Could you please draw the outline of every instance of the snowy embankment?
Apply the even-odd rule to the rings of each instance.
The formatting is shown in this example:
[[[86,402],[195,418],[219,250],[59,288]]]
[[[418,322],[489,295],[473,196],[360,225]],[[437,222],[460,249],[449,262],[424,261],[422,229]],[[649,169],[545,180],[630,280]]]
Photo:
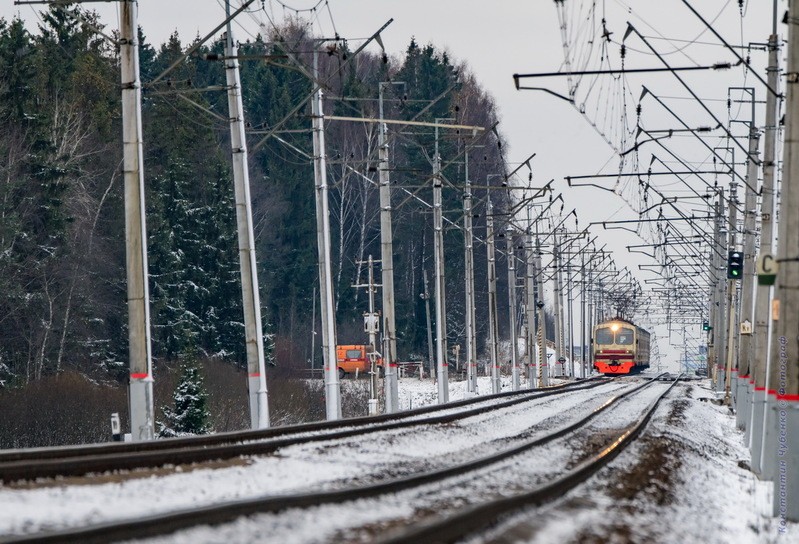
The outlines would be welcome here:
[[[554,503],[527,515],[517,516],[486,539],[480,537],[473,542],[492,541],[548,542],[763,543],[799,541],[799,526],[790,523],[782,534],[779,520],[770,517],[770,485],[758,481],[745,467],[749,458],[742,437],[727,409],[698,399],[713,395],[700,384],[678,385],[659,408],[641,440],[588,483]],[[500,409],[436,429],[421,426],[408,431],[395,430],[370,434],[366,440],[348,439],[283,448],[277,455],[248,459],[214,470],[207,468],[126,480],[117,479],[97,485],[69,486],[60,484],[28,489],[0,488],[0,535],[28,533],[48,528],[75,526],[238,499],[358,485],[408,472],[425,470],[474,457],[517,440],[530,428],[559,427],[585,414],[629,385],[629,381],[529,402],[517,407]],[[512,493],[515,487],[535,485],[538,478],[559,470],[552,461],[566,457],[575,443],[557,445],[515,458],[477,478],[467,478],[424,490],[404,492],[384,501],[359,501],[348,506],[325,506],[280,516],[262,515],[212,529],[200,528],[169,537],[166,542],[191,542],[247,541],[267,534],[298,542],[322,542],[351,537],[348,527],[371,524],[373,535],[383,531],[392,518],[412,516],[421,504],[440,512],[468,501],[470,487]],[[436,403],[435,384],[429,380],[401,379],[401,407]],[[612,413],[592,425],[596,434],[626,425],[631,419]],[[651,393],[621,403],[618,408],[633,413],[646,404]],[[451,383],[450,399],[463,398],[462,382]],[[490,393],[490,380],[480,377],[480,392]]]
[[[601,472],[586,486],[575,490],[556,502],[530,515],[517,517],[474,542],[482,542],[503,534],[502,540],[510,539],[539,544],[559,543],[574,544],[608,542],[662,544],[763,544],[799,542],[799,523],[784,523],[771,516],[772,483],[759,481],[748,469],[750,457],[744,445],[743,433],[736,429],[734,417],[726,406],[719,406],[708,401],[715,396],[705,381],[681,385],[658,410],[639,441]]]
[[[20,489],[0,486],[0,503],[6,505],[0,512],[0,535],[27,533],[43,530],[85,525],[211,504],[216,502],[340,487],[409,472],[425,470],[477,455],[492,448],[492,442],[512,440],[521,432],[536,424],[561,422],[585,414],[624,386],[614,384],[540,399],[471,417],[441,428],[420,426],[407,430],[386,431],[369,434],[364,441],[352,438],[299,445],[281,449],[274,455],[237,460],[215,469],[202,467],[189,471],[161,471],[157,476],[145,471],[135,479],[103,475],[94,485],[66,485],[66,482]],[[435,401],[435,383],[406,377],[401,383],[403,395],[417,406],[424,404],[425,399]],[[463,382],[452,382],[450,399],[455,400],[463,396]],[[489,378],[480,378],[478,386],[481,391],[490,392]]]

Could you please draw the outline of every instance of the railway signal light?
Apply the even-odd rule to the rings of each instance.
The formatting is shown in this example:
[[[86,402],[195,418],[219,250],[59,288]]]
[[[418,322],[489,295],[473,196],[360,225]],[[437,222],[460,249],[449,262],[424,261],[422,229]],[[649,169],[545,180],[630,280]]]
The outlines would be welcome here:
[[[741,279],[743,270],[743,264],[744,256],[742,252],[736,251],[729,251],[728,256],[727,279]]]
[[[708,321],[703,321],[702,330],[705,331],[710,331],[712,328],[709,323]]]

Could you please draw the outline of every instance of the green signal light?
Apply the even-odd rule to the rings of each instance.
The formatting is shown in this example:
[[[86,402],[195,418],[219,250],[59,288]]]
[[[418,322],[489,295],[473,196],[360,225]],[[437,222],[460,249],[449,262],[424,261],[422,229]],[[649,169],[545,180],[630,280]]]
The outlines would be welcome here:
[[[732,280],[741,279],[744,263],[744,253],[737,251],[731,251],[728,253],[727,268],[727,278]]]

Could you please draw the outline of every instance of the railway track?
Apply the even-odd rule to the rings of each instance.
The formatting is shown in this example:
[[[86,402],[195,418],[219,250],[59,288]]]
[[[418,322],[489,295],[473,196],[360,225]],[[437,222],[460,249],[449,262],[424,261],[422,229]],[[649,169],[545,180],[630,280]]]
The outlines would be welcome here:
[[[360,487],[319,492],[265,497],[231,502],[201,508],[143,517],[129,521],[106,523],[90,527],[13,538],[6,542],[108,542],[162,536],[199,525],[218,525],[240,518],[262,513],[276,513],[291,509],[302,509],[327,505],[334,505],[361,499],[376,498],[427,485],[479,470],[553,441],[583,427],[598,415],[613,407],[620,401],[657,382],[651,380],[613,397],[586,416],[557,430],[495,453],[452,466]],[[490,501],[447,516],[443,519],[393,535],[385,542],[425,542],[448,541],[477,530],[508,511],[532,504],[539,504],[556,497],[583,481],[618,454],[622,447],[630,443],[645,425],[658,402],[679,381],[675,380],[658,398],[637,423],[600,454],[537,490],[505,499]]]
[[[396,413],[326,422],[320,422],[250,431],[131,443],[116,443],[73,447],[14,450],[0,453],[0,482],[6,483],[57,477],[74,477],[118,471],[154,468],[226,460],[242,456],[267,454],[288,446],[426,424],[442,424],[564,392],[596,387],[611,380],[600,377],[579,382],[572,382],[540,390],[530,390],[501,393]],[[483,405],[456,411],[452,409]]]
[[[661,401],[681,379],[681,374],[650,405],[635,423],[618,436],[603,449],[555,479],[527,492],[482,502],[422,525],[404,529],[384,539],[380,540],[380,544],[408,544],[420,542],[433,543],[453,543],[463,539],[466,535],[473,535],[490,527],[503,517],[507,517],[526,508],[540,506],[561,497],[587,480],[598,471],[607,465],[631,444],[641,433],[651,418]]]

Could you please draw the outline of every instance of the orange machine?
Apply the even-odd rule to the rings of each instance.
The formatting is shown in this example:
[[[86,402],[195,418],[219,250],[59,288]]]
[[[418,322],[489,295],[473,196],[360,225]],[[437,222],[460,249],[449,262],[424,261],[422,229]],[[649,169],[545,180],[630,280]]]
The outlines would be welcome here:
[[[347,374],[353,374],[357,373],[361,374],[369,372],[371,364],[369,354],[373,352],[372,345],[336,345],[336,360],[339,376],[341,379]],[[379,356],[376,361],[378,366],[378,372],[382,373],[383,360]]]

